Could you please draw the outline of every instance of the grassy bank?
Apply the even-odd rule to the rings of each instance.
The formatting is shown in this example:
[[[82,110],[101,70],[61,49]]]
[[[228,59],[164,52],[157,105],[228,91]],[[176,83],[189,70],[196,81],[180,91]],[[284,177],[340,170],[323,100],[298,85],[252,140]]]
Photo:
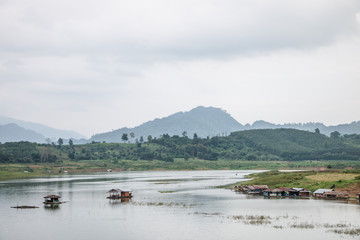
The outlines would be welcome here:
[[[162,170],[238,170],[261,169],[273,170],[284,169],[305,169],[309,170],[328,169],[341,169],[348,167],[359,168],[359,163],[356,161],[301,161],[297,162],[289,161],[254,161],[232,160],[224,160],[210,161],[198,159],[175,159],[174,162],[139,160],[115,160],[117,161],[106,160],[66,161],[60,163],[14,164],[0,164],[0,180],[18,179],[25,178],[31,178],[40,176],[59,175],[59,170],[66,171],[70,174],[80,174],[96,172],[106,172],[108,168],[117,171],[139,171]],[[281,180],[285,175],[271,176],[266,181],[275,183]],[[315,179],[307,179],[311,182],[319,182]],[[293,177],[288,176],[284,179],[293,179]],[[300,173],[304,175],[309,173]],[[261,179],[266,176],[264,175]]]
[[[311,191],[315,191],[316,189],[323,188],[329,189],[330,187],[335,186],[335,191],[348,191],[352,197],[355,197],[357,193],[360,193],[360,170],[330,170],[325,172],[323,171],[292,172],[286,172],[272,171],[255,174],[251,174],[250,176],[252,180],[246,182],[245,185],[268,185],[269,188],[286,187],[292,187],[305,188]],[[237,185],[244,184],[244,182],[236,184],[229,187]]]

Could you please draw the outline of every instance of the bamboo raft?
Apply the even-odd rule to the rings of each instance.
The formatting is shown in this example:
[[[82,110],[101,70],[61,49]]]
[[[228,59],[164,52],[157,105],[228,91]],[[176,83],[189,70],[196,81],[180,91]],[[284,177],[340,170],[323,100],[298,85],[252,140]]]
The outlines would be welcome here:
[[[13,206],[10,208],[23,209],[27,209],[40,208],[36,206],[31,206],[23,205],[21,206]]]

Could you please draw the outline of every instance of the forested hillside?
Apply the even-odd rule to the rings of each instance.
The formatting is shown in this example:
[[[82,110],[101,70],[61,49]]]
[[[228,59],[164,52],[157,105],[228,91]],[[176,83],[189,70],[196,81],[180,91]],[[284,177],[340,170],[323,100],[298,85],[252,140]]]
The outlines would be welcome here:
[[[88,144],[78,145],[71,144],[64,146],[62,140],[55,144],[40,144],[24,142],[0,144],[0,163],[52,162],[94,160],[106,160],[115,162],[119,160],[157,160],[171,162],[178,158],[186,159],[194,158],[213,161],[220,160],[248,160],[255,161],[260,160],[264,161],[279,160],[290,161],[313,160],[360,160],[360,135],[355,134],[342,136],[335,131],[328,137],[318,132],[316,133],[291,129],[267,129],[265,130],[251,130],[235,132],[225,137],[199,138],[196,133],[192,138],[183,136],[164,134],[159,138],[149,138],[148,142],[139,141],[135,144],[129,143],[105,143],[93,142]]]

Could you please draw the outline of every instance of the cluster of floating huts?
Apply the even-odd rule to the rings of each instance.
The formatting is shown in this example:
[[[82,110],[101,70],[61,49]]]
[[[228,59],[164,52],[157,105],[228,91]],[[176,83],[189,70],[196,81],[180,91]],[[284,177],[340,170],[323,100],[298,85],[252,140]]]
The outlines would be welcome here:
[[[253,194],[262,195],[265,197],[290,197],[297,198],[295,197],[302,198],[308,198],[312,197],[326,199],[349,199],[349,193],[345,192],[334,191],[334,189],[319,189],[313,192],[310,191],[304,188],[294,188],[284,187],[274,188],[270,188],[266,185],[241,185],[239,186],[235,186],[234,190],[237,192],[242,192],[250,195]]]

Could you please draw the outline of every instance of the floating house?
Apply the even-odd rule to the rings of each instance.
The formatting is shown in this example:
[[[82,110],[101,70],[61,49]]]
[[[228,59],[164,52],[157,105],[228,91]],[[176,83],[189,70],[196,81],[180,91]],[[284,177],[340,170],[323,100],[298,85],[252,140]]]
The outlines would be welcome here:
[[[280,188],[275,188],[273,189],[267,189],[263,191],[264,198],[265,197],[284,197],[285,195],[285,190]]]
[[[126,190],[116,189],[112,189],[107,192],[108,193],[109,193],[108,199],[128,199],[132,198],[132,191]]]
[[[279,187],[281,188],[267,189],[263,191],[263,195],[266,197],[310,197],[310,195],[311,191],[309,191],[303,188],[293,188]]]
[[[314,198],[315,197],[318,198],[324,198],[324,193],[329,192],[331,192],[335,190],[333,189],[319,189],[317,190],[313,193]]]
[[[306,197],[304,198],[310,197],[311,191],[308,190],[303,188],[290,188],[286,191],[288,192],[288,196],[291,197]]]
[[[325,192],[323,195],[324,199],[349,199],[349,193],[345,192],[341,192],[334,191],[330,192]]]
[[[263,193],[264,190],[268,189],[268,186],[266,185],[252,185],[250,186],[239,186],[238,188],[239,190],[237,191],[242,191],[248,194],[259,194]]]
[[[250,186],[244,185],[238,185],[240,186],[235,186],[234,190],[237,192],[246,192],[250,189],[248,187]]]
[[[48,195],[44,197],[45,199],[45,201],[43,203],[47,205],[56,205],[61,204],[66,202],[61,202],[59,199],[62,197],[55,195]]]
[[[269,188],[268,187],[267,185],[242,185],[238,186],[235,186],[235,191],[239,191],[244,192],[250,194],[257,194],[261,193],[265,190]]]

